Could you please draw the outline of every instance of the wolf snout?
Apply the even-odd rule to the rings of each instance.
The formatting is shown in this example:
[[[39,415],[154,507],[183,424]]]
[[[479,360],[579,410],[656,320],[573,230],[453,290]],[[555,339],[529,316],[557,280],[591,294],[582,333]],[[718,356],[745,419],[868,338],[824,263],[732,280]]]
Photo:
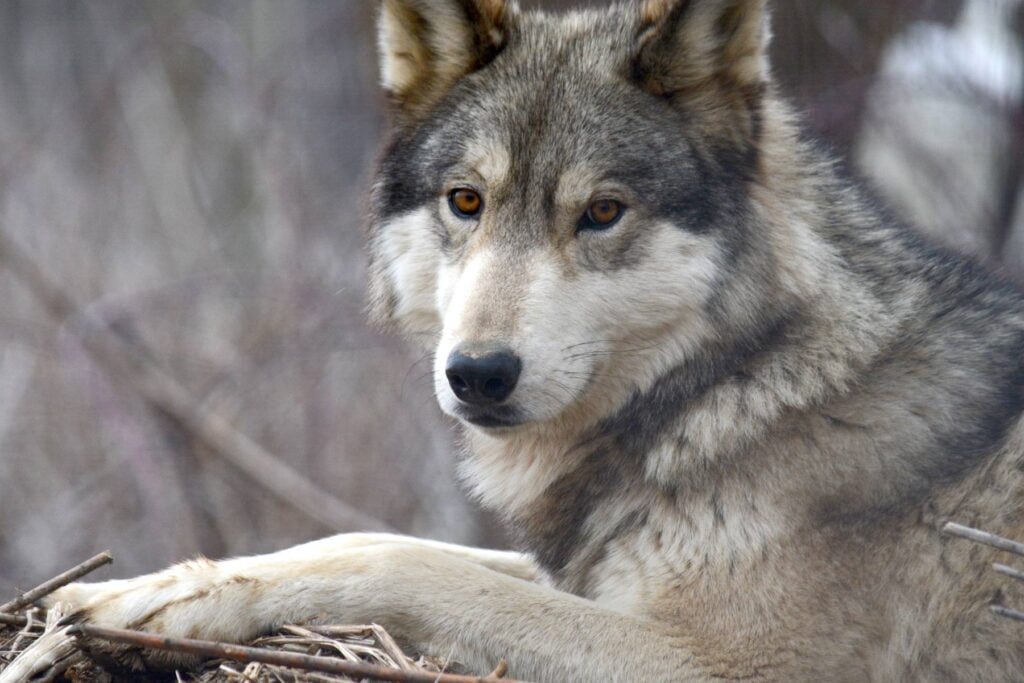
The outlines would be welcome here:
[[[452,391],[461,402],[472,405],[483,406],[501,403],[511,395],[518,381],[523,366],[519,357],[509,349],[504,347],[480,347],[460,346],[451,353],[447,360],[445,373]]]

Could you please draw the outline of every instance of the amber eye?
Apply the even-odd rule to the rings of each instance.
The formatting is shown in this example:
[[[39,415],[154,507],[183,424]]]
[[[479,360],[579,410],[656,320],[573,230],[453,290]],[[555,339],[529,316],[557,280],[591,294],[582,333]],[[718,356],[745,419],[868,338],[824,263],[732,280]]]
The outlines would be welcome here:
[[[580,230],[602,230],[610,228],[620,219],[624,212],[626,206],[615,200],[606,199],[593,202],[581,219],[578,228]]]
[[[466,219],[478,216],[482,209],[483,203],[482,197],[474,190],[467,188],[459,188],[452,191],[449,195],[449,204],[451,209],[456,216]]]

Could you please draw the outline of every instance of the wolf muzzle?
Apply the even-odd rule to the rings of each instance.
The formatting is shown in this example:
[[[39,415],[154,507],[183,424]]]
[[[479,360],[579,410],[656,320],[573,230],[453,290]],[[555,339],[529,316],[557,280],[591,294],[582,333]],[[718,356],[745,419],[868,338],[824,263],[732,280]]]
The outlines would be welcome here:
[[[519,357],[506,347],[488,347],[461,345],[450,354],[447,360],[445,373],[452,391],[460,402],[479,407],[496,405],[502,403],[513,393],[522,369],[522,363]]]

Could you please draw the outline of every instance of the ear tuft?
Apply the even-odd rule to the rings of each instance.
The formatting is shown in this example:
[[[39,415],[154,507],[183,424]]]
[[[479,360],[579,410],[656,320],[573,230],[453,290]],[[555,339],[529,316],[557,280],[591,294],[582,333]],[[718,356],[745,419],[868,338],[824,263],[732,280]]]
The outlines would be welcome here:
[[[755,85],[766,80],[768,75],[766,57],[769,35],[765,0],[646,0],[641,7],[640,60],[650,76],[666,89],[683,89],[700,85],[710,78],[727,79],[737,86]]]
[[[756,135],[757,119],[756,111],[760,97],[769,78],[767,51],[770,40],[766,0],[645,0],[640,9],[640,25],[637,55],[633,66],[634,78],[645,89],[652,93],[718,114],[725,113],[735,115],[732,120],[741,129],[732,131],[745,137]]]
[[[439,101],[459,79],[484,66],[495,58],[505,44],[510,16],[514,10],[505,0],[383,0],[378,33],[383,87],[390,92],[401,113],[413,118],[423,115]]]

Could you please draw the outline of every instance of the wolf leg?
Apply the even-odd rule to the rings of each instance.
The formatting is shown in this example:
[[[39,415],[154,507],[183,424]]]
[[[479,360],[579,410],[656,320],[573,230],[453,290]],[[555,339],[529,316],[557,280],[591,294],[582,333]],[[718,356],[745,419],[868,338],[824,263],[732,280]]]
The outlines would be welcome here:
[[[695,667],[682,642],[670,637],[651,623],[606,610],[599,605],[519,577],[531,563],[514,554],[483,551],[394,536],[338,536],[268,555],[214,562],[203,560],[187,562],[148,576],[96,584],[75,584],[56,593],[50,600],[73,603],[82,619],[98,625],[156,631],[169,636],[244,642],[283,623],[299,623],[314,619],[351,623],[376,621],[419,650],[449,656],[482,672],[504,657],[517,677],[538,681],[637,680],[699,680]],[[143,653],[147,666],[181,664],[164,654]],[[19,672],[31,672],[31,662],[20,662]]]

